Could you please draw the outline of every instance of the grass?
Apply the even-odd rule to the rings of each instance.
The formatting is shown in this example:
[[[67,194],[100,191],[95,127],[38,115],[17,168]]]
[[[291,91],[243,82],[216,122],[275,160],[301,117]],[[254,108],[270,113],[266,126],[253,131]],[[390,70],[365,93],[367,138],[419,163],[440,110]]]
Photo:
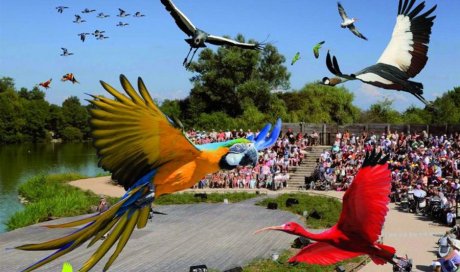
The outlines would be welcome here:
[[[183,204],[208,203],[223,203],[224,199],[228,199],[229,203],[234,203],[242,201],[259,196],[259,195],[253,193],[243,192],[231,192],[229,193],[214,193],[206,194],[207,198],[203,199],[200,197],[196,197],[194,193],[180,193],[165,195],[163,195],[156,199],[155,200],[154,204],[162,205]]]
[[[82,190],[67,184],[68,181],[84,178],[81,174],[70,173],[68,174],[39,175],[30,179],[19,187],[19,194],[28,201],[24,210],[17,212],[11,216],[6,224],[8,229],[11,230],[49,220],[50,217],[63,217],[74,216],[93,212],[92,207],[96,206],[99,202],[99,196],[89,191]],[[108,198],[107,201],[112,204],[118,199],[115,198]]]
[[[335,271],[336,266],[341,265],[348,271],[362,263],[367,257],[361,256],[356,258],[350,259],[344,262],[340,262],[334,265],[326,266],[303,264],[305,263],[300,263],[296,265],[292,265],[287,262],[290,257],[296,254],[299,251],[294,249],[289,249],[281,253],[279,258],[276,262],[270,259],[259,259],[253,261],[243,268],[243,272],[287,272],[285,271],[294,272],[330,272]]]
[[[307,195],[309,194],[295,193],[293,194],[282,194],[275,198],[267,198],[257,203],[256,205],[266,206],[270,202],[276,202],[278,205],[278,209],[289,211],[295,214],[303,215],[303,211],[307,211],[310,215],[315,210],[321,215],[321,219],[317,219],[310,217],[305,221],[308,228],[329,228],[336,224],[340,215],[342,204],[338,199],[330,197]],[[291,207],[286,207],[285,203],[288,198],[294,198],[298,200],[299,204],[292,205]],[[281,224],[285,222],[280,222]]]

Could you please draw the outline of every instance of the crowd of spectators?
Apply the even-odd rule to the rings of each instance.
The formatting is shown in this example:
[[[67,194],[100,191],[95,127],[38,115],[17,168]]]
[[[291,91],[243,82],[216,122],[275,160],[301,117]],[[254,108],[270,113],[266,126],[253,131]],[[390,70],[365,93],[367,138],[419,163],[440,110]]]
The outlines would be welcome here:
[[[305,156],[307,146],[314,144],[318,141],[319,135],[314,132],[308,135],[303,135],[299,133],[294,134],[290,128],[286,133],[282,134],[275,144],[272,147],[259,152],[259,163],[254,167],[237,167],[236,169],[228,171],[220,171],[216,173],[205,176],[195,187],[200,188],[248,188],[252,189],[259,188],[265,188],[275,190],[281,189],[288,186],[289,174],[290,167],[297,166],[301,163]],[[250,130],[245,131],[241,130],[233,130],[219,131],[213,130],[209,132],[191,130],[186,132],[187,137],[196,144],[203,144],[226,141],[238,138],[245,138],[253,135],[257,135],[259,131],[254,132]]]
[[[364,131],[360,135],[351,134],[346,130],[344,133],[337,132],[332,150],[326,150],[321,154],[315,174],[315,182],[328,184],[331,189],[340,190],[346,190],[350,185],[359,168],[363,161],[366,152],[375,149],[389,155],[389,162],[392,178],[392,193],[391,197],[393,201],[400,201],[404,194],[415,189],[422,190],[426,193],[426,197],[437,197],[441,200],[443,209],[455,208],[457,193],[460,188],[460,136],[459,132],[448,135],[431,135],[426,132],[407,134],[395,131],[377,135],[376,133]]]

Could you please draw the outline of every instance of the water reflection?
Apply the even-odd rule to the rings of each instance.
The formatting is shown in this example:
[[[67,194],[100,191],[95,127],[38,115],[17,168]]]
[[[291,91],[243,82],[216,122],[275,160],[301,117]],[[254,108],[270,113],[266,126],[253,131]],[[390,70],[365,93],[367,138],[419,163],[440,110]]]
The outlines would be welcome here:
[[[104,171],[97,167],[97,156],[94,148],[88,143],[68,143],[64,144],[54,143],[52,144],[27,144],[0,146],[0,232],[5,231],[4,224],[7,218],[16,211],[22,208],[17,197],[17,190],[20,183],[35,175],[42,173],[54,173],[77,172],[89,176],[94,176]]]

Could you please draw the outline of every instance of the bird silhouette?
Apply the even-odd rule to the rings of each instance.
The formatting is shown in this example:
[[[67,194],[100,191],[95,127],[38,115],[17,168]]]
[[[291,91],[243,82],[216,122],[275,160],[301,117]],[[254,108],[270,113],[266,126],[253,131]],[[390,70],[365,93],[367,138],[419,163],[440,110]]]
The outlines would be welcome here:
[[[121,17],[126,17],[130,15],[131,14],[126,13],[123,9],[119,8],[119,14],[116,16]]]
[[[102,12],[100,13],[98,13],[97,18],[106,18],[111,16],[109,15],[107,15]]]
[[[139,12],[137,12],[132,16],[135,17],[145,17],[145,15],[144,14],[140,14],[142,13],[138,11]]]
[[[104,31],[96,30],[92,33],[91,34],[97,38],[98,36],[106,32]]]
[[[356,18],[349,18],[346,13],[342,5],[338,1],[338,10],[341,17],[343,21],[341,24],[342,29],[343,28],[347,28],[355,35],[362,39],[367,40],[367,38],[359,32],[356,28],[354,24],[358,19]]]
[[[77,23],[82,23],[87,21],[85,20],[83,20],[80,15],[75,15],[75,21],[72,22]]]
[[[57,8],[56,6],[57,12],[62,13],[63,13],[64,9],[67,9],[69,7],[65,6],[58,6]]]
[[[62,56],[69,56],[74,54],[67,51],[69,50],[65,48],[61,48],[63,52],[61,55]]]
[[[261,43],[244,43],[223,37],[212,35],[205,32],[195,27],[191,21],[176,7],[172,1],[168,0],[161,0],[161,2],[170,13],[174,19],[178,27],[186,34],[191,38],[184,40],[190,45],[190,49],[186,57],[183,62],[183,66],[188,66],[191,62],[195,54],[199,48],[206,47],[205,43],[209,43],[214,45],[223,46],[221,45],[234,46],[239,47],[245,49],[252,49],[261,50],[265,46]],[[186,64],[189,56],[193,48],[195,48],[191,58],[188,64]]]
[[[358,80],[381,88],[409,92],[430,108],[431,104],[422,96],[423,92],[423,84],[418,82],[408,80],[414,77],[423,69],[427,62],[428,45],[430,38],[431,30],[435,16],[428,17],[436,9],[436,5],[422,14],[420,14],[425,7],[425,2],[422,2],[413,9],[412,8],[416,0],[399,0],[398,13],[396,22],[391,40],[382,54],[376,64],[365,68],[353,74],[342,74],[335,56],[331,59],[329,52],[326,59],[326,64],[330,72],[339,77],[329,79],[328,77],[324,77],[322,82],[327,85],[334,86],[349,80]]]
[[[382,157],[382,153],[367,153],[361,168],[343,197],[342,211],[338,223],[326,231],[319,233],[311,233],[295,222],[289,222],[279,226],[269,227],[256,231],[256,233],[268,230],[276,230],[308,238],[317,242],[306,246],[296,255],[289,259],[291,263],[302,262],[311,264],[326,265],[334,264],[340,261],[366,254],[370,256],[373,262],[380,265],[389,262],[396,265],[394,259],[396,250],[390,246],[378,243],[378,239],[381,233],[390,200],[389,195],[391,191],[391,174],[387,162],[388,156]]]
[[[89,10],[91,9],[86,8],[82,11],[80,12],[85,13],[90,13],[96,11],[95,9]]]
[[[313,47],[313,52],[316,59],[318,59],[319,55],[319,51],[324,43],[326,42],[324,41],[322,41],[320,42]]]
[[[301,58],[300,56],[300,52],[297,52],[294,57],[293,57],[291,61],[291,65],[293,65]]]
[[[104,36],[104,34],[101,34],[97,36],[96,39],[99,40],[103,40],[109,38],[108,36]]]
[[[46,89],[50,88],[50,85],[52,81],[52,78],[51,78],[47,81],[39,83],[39,86],[41,86],[45,88]]]
[[[84,42],[86,38],[86,35],[90,35],[90,33],[79,33],[78,35],[80,38],[82,42]]]
[[[120,21],[116,26],[123,27],[129,25],[128,23],[124,23]]]

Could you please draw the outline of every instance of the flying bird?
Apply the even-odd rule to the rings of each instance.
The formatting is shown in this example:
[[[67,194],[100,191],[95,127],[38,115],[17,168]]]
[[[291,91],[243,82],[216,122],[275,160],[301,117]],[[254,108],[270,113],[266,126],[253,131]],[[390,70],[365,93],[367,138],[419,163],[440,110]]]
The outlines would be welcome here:
[[[91,95],[93,99],[88,101],[95,107],[90,110],[91,133],[99,159],[99,165],[112,173],[112,178],[127,190],[124,196],[105,212],[76,221],[47,227],[56,228],[81,226],[69,235],[43,243],[22,245],[16,248],[24,250],[57,250],[49,256],[28,267],[23,271],[31,271],[71,251],[90,240],[89,247],[99,240],[103,235],[111,231],[96,251],[83,265],[79,271],[89,271],[108,252],[115,242],[119,241],[103,270],[107,271],[127,243],[136,225],[140,230],[146,226],[154,199],[160,196],[189,188],[198,182],[205,174],[217,172],[222,169],[233,169],[238,166],[255,165],[258,160],[258,151],[275,144],[281,129],[281,123],[279,119],[268,137],[271,126],[267,125],[256,137],[250,139],[242,138],[224,142],[201,145],[193,145],[157,106],[144,85],[142,79],[138,78],[138,93],[124,75],[120,75],[120,80],[126,94],[121,93],[107,83],[100,81],[106,91],[113,95],[114,99]]]
[[[338,1],[338,10],[341,17],[343,21],[341,24],[342,29],[343,28],[347,28],[355,35],[362,39],[367,40],[367,38],[359,32],[356,28],[354,24],[358,19],[356,18],[349,18],[346,13],[342,5]]]
[[[334,86],[349,80],[358,80],[381,88],[409,92],[429,107],[431,104],[422,96],[423,92],[423,84],[418,82],[408,80],[414,77],[423,69],[427,62],[428,45],[430,38],[431,30],[435,16],[428,17],[436,9],[436,5],[422,14],[420,14],[425,7],[425,2],[422,2],[412,10],[415,0],[399,0],[398,15],[391,39],[383,53],[375,64],[353,74],[343,74],[340,70],[337,60],[335,56],[331,59],[329,52],[326,60],[326,64],[330,72],[339,77],[329,79],[328,77],[324,77],[322,82],[327,85]]]
[[[82,11],[80,12],[85,13],[90,13],[96,11],[95,9],[89,10],[91,9],[86,8]]]
[[[300,56],[300,52],[297,52],[294,57],[293,57],[291,61],[291,65],[293,65],[301,58]]]
[[[59,55],[61,56],[68,56],[73,55],[73,53],[69,53],[68,51],[69,50],[65,48],[61,48],[63,52],[63,53]]]
[[[57,8],[56,6],[57,12],[62,13],[63,13],[64,9],[65,9],[69,8],[65,6],[58,6]]]
[[[82,23],[87,21],[85,20],[83,20],[80,15],[75,15],[75,21],[72,22],[77,23]]]
[[[86,38],[86,35],[90,35],[90,33],[79,33],[78,35],[80,38],[82,42],[84,42]]]
[[[102,12],[100,13],[98,13],[97,18],[106,18],[111,16],[109,15],[107,15]]]
[[[91,34],[97,38],[98,36],[106,32],[104,31],[96,30]]]
[[[131,14],[127,14],[123,9],[119,8],[119,14],[116,16],[121,17],[126,17],[130,15]]]
[[[123,27],[129,25],[128,23],[124,23],[120,21],[116,26]]]
[[[326,42],[324,41],[322,41],[320,42],[313,47],[313,52],[316,59],[318,59],[319,55],[319,51],[324,43]]]
[[[61,79],[61,81],[69,81],[73,83],[73,84],[78,83],[79,83],[74,76],[73,73],[68,73],[64,75]]]
[[[142,14],[140,13],[142,12],[137,11],[139,12],[137,12],[132,16],[135,17],[143,17],[146,15]]]
[[[259,50],[263,49],[263,43],[244,43],[240,42],[230,39],[219,36],[212,35],[205,32],[195,27],[191,21],[175,6],[171,0],[161,0],[161,2],[170,13],[173,18],[180,29],[187,35],[192,38],[184,39],[190,45],[190,49],[186,57],[183,62],[183,66],[188,66],[191,62],[194,56],[198,49],[202,47],[206,47],[205,42],[215,45],[222,46],[222,45],[233,46],[239,47],[245,49],[254,49]],[[188,58],[193,48],[195,49],[190,60],[188,64],[186,65]]]
[[[388,156],[382,158],[382,153],[376,154],[374,150],[372,153],[367,153],[361,168],[358,172],[349,188],[344,194],[341,214],[338,223],[322,233],[311,233],[295,222],[289,222],[279,226],[269,227],[256,231],[256,233],[268,230],[276,230],[305,237],[309,239],[318,241],[305,247],[296,255],[289,259],[289,262],[301,262],[322,265],[330,265],[351,258],[367,254],[375,264],[396,263],[393,259],[396,251],[393,247],[378,243],[378,239],[381,233],[390,200],[389,195],[391,191],[391,174],[387,162]]]
[[[47,81],[39,83],[39,86],[44,87],[46,89],[50,88],[50,85],[52,81],[52,78],[51,78]]]
[[[104,36],[104,34],[101,34],[95,37],[97,38],[95,39],[99,40],[103,40],[109,38],[108,36]]]

